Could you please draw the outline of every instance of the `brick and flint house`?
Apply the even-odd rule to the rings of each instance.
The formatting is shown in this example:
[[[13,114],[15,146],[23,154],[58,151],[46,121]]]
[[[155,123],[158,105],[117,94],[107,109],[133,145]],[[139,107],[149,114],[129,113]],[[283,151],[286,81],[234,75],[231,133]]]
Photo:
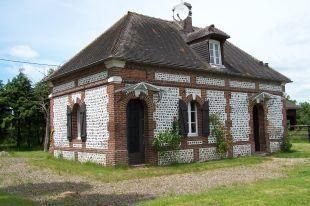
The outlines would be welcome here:
[[[50,104],[52,137],[51,142],[51,151],[57,157],[84,162],[88,161],[109,166],[145,163],[165,165],[173,161],[185,163],[218,159],[215,144],[215,138],[210,134],[209,115],[217,114],[230,132],[233,143],[227,154],[232,157],[251,155],[257,152],[274,152],[280,149],[281,142],[285,134],[286,120],[285,100],[283,96],[285,89],[285,84],[291,82],[288,78],[271,68],[265,63],[256,59],[228,41],[230,36],[213,25],[202,28],[192,26],[191,6],[185,3],[190,13],[184,21],[169,21],[129,12],[111,27],[51,75],[48,80],[51,87]],[[152,146],[152,140],[157,134],[170,128],[175,119],[183,121],[181,150],[157,153]]]

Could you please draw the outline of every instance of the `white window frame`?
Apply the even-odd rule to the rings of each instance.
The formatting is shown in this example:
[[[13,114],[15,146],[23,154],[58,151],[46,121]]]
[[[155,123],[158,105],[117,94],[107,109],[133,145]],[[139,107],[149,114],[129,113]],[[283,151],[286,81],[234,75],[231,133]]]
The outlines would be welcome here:
[[[192,101],[188,103],[188,127],[189,131],[188,133],[188,137],[194,137],[198,136],[198,118],[197,103],[193,101]],[[192,126],[191,128],[192,123],[195,123],[196,131],[197,132],[192,132]],[[193,111],[195,114],[195,121],[194,121],[190,118],[192,117],[191,114]],[[194,111],[191,110],[191,103],[195,104],[194,105]]]
[[[209,48],[210,63],[211,65],[222,66],[222,60],[221,49],[221,45],[219,41],[215,40],[209,40]],[[218,55],[219,60],[219,62],[217,65],[216,61],[216,57],[217,59],[216,54],[215,45],[218,45],[219,52],[218,50],[219,56]],[[211,57],[213,56],[214,61],[212,64],[211,60]],[[210,45],[213,44],[213,49],[211,52],[211,47]]]

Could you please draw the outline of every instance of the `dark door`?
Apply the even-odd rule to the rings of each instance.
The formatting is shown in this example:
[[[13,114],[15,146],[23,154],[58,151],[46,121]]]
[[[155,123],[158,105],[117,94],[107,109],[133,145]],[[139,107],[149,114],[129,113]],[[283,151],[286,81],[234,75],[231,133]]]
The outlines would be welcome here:
[[[255,147],[255,151],[260,151],[260,143],[259,138],[260,140],[259,135],[260,137],[259,132],[259,119],[258,108],[256,104],[253,109],[253,119],[254,135]]]
[[[262,105],[260,104],[256,104],[253,108],[253,123],[254,135],[255,147],[255,151],[259,151],[264,152],[266,151],[266,141],[265,134],[264,115],[264,110]]]
[[[143,138],[144,140],[143,134],[144,136],[144,108],[143,103],[139,100],[132,100],[128,103],[127,108],[127,144],[128,150],[129,164],[139,164],[144,163],[145,159],[145,158],[144,151],[145,153]]]

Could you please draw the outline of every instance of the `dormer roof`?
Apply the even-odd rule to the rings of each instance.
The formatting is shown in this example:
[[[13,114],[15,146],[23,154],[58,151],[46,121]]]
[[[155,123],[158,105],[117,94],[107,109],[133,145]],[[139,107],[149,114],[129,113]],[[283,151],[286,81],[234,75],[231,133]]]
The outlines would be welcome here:
[[[197,40],[201,39],[205,37],[214,37],[225,40],[231,37],[226,33],[217,28],[213,25],[211,25],[204,28],[200,28],[196,29],[197,30],[193,32],[188,34],[186,40],[189,43],[194,41]]]

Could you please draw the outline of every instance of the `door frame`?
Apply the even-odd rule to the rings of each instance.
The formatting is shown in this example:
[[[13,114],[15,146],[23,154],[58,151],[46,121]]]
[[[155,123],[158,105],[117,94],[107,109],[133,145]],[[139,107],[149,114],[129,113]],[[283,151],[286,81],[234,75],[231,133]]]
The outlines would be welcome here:
[[[253,107],[252,112],[252,116],[253,124],[252,122],[253,136],[254,152],[267,152],[267,141],[268,141],[266,137],[266,111],[263,104],[259,103],[260,104],[254,104]],[[256,114],[254,113],[257,112]]]

